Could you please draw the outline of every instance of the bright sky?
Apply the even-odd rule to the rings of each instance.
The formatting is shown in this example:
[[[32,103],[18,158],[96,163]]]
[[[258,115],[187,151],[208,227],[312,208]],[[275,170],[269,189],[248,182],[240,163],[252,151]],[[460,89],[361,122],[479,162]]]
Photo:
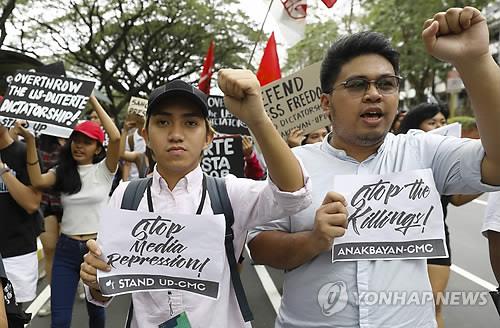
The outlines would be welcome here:
[[[323,21],[331,19],[340,22],[342,17],[350,13],[351,1],[354,1],[354,8],[355,12],[359,12],[359,1],[355,0],[337,0],[336,4],[330,9],[325,6],[321,0],[308,0],[308,9],[306,22],[311,23],[319,20]],[[238,7],[245,11],[250,18],[254,20],[256,24],[260,27],[263,21],[270,2],[270,0],[240,0],[240,4]],[[278,54],[282,68],[286,61],[286,47],[283,38],[275,21],[270,13],[264,26],[264,33],[268,38],[274,30],[278,47]],[[265,42],[261,41],[258,45],[255,52],[252,63],[257,68],[260,61],[265,46]],[[9,24],[7,24],[7,42],[19,37],[19,31]],[[35,8],[35,12],[40,12],[40,15],[47,15],[42,9]],[[44,51],[40,51],[39,55],[48,55]],[[279,4],[280,0],[272,0],[277,3],[273,5]]]
[[[351,1],[354,1],[354,9],[355,13],[359,11],[359,1],[353,0],[337,0],[336,4],[330,9],[325,6],[321,0],[307,0],[308,10],[306,21],[308,24],[318,20],[323,21],[332,19],[340,23],[341,18],[350,13],[351,5]],[[240,0],[240,8],[244,10],[247,14],[251,18],[261,26],[270,2],[269,0]],[[264,34],[269,37],[274,30],[278,46],[278,53],[281,65],[285,64],[286,56],[286,46],[277,24],[270,13],[264,26]],[[259,48],[258,46],[254,58],[258,58],[256,66],[262,55],[265,44],[262,41]],[[272,0],[275,2],[279,2],[282,0]]]

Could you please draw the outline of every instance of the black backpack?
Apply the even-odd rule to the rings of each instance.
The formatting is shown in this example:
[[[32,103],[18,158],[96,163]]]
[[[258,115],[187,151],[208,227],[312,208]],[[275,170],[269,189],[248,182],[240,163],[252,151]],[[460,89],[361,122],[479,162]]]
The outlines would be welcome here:
[[[234,215],[227,191],[224,178],[217,178],[206,175],[207,189],[211,202],[211,206],[214,214],[224,214],[226,226],[225,239],[225,247],[226,257],[229,263],[231,279],[242,316],[245,322],[253,321],[253,315],[251,311],[243,288],[238,270],[237,263],[234,253],[234,247],[233,243],[234,235],[232,227],[234,222]],[[152,183],[152,177],[132,180],[127,186],[122,199],[121,209],[133,210],[137,210],[140,202],[144,195],[146,190]],[[130,328],[133,312],[133,303],[131,302],[128,313],[126,327]]]

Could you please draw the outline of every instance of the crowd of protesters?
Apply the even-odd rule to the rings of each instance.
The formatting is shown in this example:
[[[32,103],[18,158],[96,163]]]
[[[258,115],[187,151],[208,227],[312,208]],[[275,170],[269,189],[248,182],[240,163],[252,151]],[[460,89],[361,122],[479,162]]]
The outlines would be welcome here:
[[[344,235],[349,224],[345,197],[331,188],[337,174],[378,175],[430,168],[441,199],[444,221],[449,203],[459,207],[486,192],[491,192],[483,232],[490,242],[490,259],[497,278],[500,283],[500,191],[500,117],[500,95],[495,91],[500,82],[500,70],[489,54],[487,22],[477,9],[466,7],[439,13],[425,22],[422,37],[428,54],[455,65],[467,88],[476,117],[464,120],[462,139],[430,132],[448,124],[449,113],[441,104],[426,103],[407,110],[398,109],[399,75],[399,54],[382,34],[371,32],[362,32],[343,37],[334,42],[325,55],[321,68],[321,107],[332,124],[309,133],[294,128],[284,141],[264,110],[259,83],[254,74],[246,70],[220,70],[218,80],[228,110],[248,126],[253,136],[241,136],[245,179],[229,175],[223,179],[234,217],[230,255],[227,251],[218,300],[177,290],[133,293],[127,316],[127,327],[169,327],[179,314],[188,316],[191,327],[249,327],[250,323],[237,287],[231,261],[242,263],[243,247],[247,242],[254,262],[285,270],[282,300],[275,327],[445,327],[438,296],[446,290],[452,262],[448,226],[443,222],[448,258],[331,262],[333,240]],[[101,208],[120,208],[130,181],[149,177],[148,193],[140,194],[137,210],[212,215],[211,200],[204,197],[206,178],[200,167],[201,155],[218,133],[210,126],[206,94],[184,82],[175,80],[151,91],[146,110],[128,113],[120,130],[93,95],[89,100],[91,111],[75,127],[68,139],[46,135],[36,136],[26,128],[25,121],[18,120],[10,131],[0,124],[0,212],[7,213],[0,229],[0,295],[7,301],[0,308],[0,328],[30,322],[24,304],[35,299],[38,276],[37,237],[43,245],[45,269],[51,288],[50,307],[45,308],[54,328],[70,328],[74,301],[80,279],[85,283],[85,295],[90,327],[105,327],[105,310],[112,298],[103,295],[97,282],[97,270],[110,271],[97,242]],[[347,298],[345,309],[331,316],[318,306],[318,291],[323,285],[340,280],[352,291],[430,291],[436,296],[424,304],[388,305],[368,305]]]

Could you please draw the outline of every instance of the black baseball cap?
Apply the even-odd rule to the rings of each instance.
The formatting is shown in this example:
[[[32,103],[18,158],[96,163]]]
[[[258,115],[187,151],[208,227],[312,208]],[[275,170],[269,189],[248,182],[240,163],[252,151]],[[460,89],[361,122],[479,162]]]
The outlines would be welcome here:
[[[170,82],[169,82],[164,85],[157,88],[152,91],[149,96],[146,117],[150,117],[153,112],[160,103],[168,99],[175,99],[176,97],[180,97],[191,100],[197,105],[199,106],[204,117],[208,117],[208,112],[207,95],[195,87],[181,80],[175,80]]]

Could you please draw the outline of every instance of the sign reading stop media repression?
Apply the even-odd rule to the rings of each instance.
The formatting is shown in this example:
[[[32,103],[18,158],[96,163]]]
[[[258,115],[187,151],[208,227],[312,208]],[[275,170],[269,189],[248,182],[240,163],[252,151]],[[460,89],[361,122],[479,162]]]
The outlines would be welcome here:
[[[323,113],[320,102],[320,97],[322,93],[319,80],[321,63],[316,63],[293,74],[264,86],[261,91],[265,109],[279,132],[282,138],[286,140],[291,130],[295,128],[299,128],[307,134],[331,124],[328,119]]]
[[[232,174],[238,177],[244,177],[244,161],[242,147],[242,141],[240,136],[223,136],[215,138],[207,150],[205,150],[201,163],[202,170],[209,175],[216,177],[223,177],[229,174]]]
[[[0,108],[0,123],[7,127],[11,127],[17,118],[27,120],[29,124],[28,128],[34,132],[63,137],[68,137],[71,133],[85,107],[94,86],[94,82],[30,72],[19,72],[14,75]]]
[[[97,271],[97,277],[102,294],[109,296],[143,291],[177,289],[217,299],[219,295],[219,289],[225,258],[224,238],[225,232],[225,221],[223,215],[190,215],[182,214],[133,211],[105,207],[101,212],[99,236],[98,242],[103,253],[102,259],[112,267],[110,272]]]

